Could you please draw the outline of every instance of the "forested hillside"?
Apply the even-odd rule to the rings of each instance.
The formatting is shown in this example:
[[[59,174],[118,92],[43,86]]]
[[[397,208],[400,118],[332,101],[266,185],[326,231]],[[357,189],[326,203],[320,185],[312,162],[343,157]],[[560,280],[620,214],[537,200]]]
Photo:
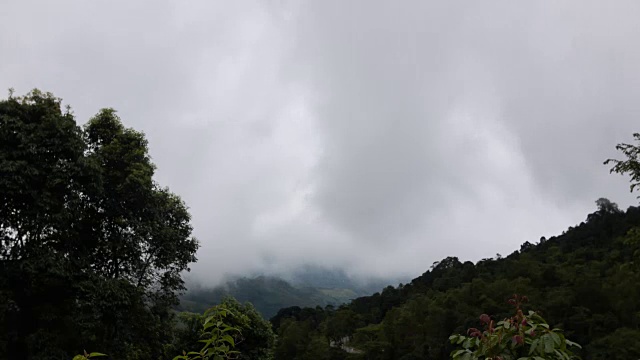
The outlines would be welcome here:
[[[349,276],[343,269],[333,269],[307,265],[279,274],[232,278],[217,286],[210,287],[205,283],[194,283],[190,284],[185,294],[180,297],[180,304],[175,308],[180,311],[202,312],[214,305],[219,303],[226,297],[230,296],[241,302],[251,302],[258,312],[268,319],[273,316],[282,308],[291,306],[310,307],[332,305],[340,305],[358,297],[368,295],[380,290],[390,283],[399,283],[392,278],[384,279],[372,277],[366,278],[356,278]]]
[[[201,312],[221,302],[226,296],[230,296],[241,302],[251,302],[256,310],[266,318],[274,316],[279,309],[293,305],[310,307],[342,304],[363,294],[348,288],[325,288],[292,286],[289,282],[275,277],[260,276],[253,278],[241,278],[227,282],[220,286],[213,288],[197,288],[191,289],[180,299],[180,303],[177,309],[181,311]]]
[[[469,327],[480,327],[479,314],[486,313],[497,319],[507,318],[509,309],[505,301],[514,293],[527,295],[530,300],[528,308],[539,311],[550,323],[565,330],[566,337],[583,345],[582,355],[584,359],[637,359],[640,354],[640,244],[637,231],[629,231],[640,225],[640,207],[630,207],[625,213],[607,199],[599,199],[597,210],[582,223],[569,229],[561,235],[547,239],[541,238],[537,244],[525,242],[519,250],[504,258],[486,259],[475,264],[450,257],[434,264],[431,269],[407,284],[387,287],[381,293],[359,298],[337,309],[318,309],[293,307],[281,310],[271,321],[279,337],[276,355],[277,359],[448,359],[453,348],[447,340],[452,333],[465,333]],[[329,342],[344,345],[351,353],[329,346]]]

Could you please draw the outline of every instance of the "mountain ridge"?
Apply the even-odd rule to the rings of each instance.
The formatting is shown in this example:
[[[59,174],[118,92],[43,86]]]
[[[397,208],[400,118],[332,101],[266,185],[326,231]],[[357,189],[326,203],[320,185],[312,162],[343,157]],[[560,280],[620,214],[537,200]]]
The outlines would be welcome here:
[[[340,275],[344,272],[338,272],[334,278],[322,280],[321,274],[309,275],[309,273],[298,277],[292,276],[293,281],[288,281],[281,277],[272,275],[259,275],[252,277],[236,277],[214,287],[195,286],[182,295],[176,310],[200,313],[210,307],[219,303],[227,296],[231,296],[241,302],[249,302],[267,319],[275,315],[279,309],[292,306],[311,307],[332,305],[338,306],[360,296],[371,294],[373,287],[381,289],[382,279],[377,283],[359,284],[355,281],[347,278],[341,280]]]

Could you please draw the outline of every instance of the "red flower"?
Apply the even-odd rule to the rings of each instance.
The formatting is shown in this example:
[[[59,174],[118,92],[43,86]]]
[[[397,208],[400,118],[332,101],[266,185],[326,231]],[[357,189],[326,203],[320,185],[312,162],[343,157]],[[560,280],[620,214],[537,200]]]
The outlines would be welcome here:
[[[512,339],[514,343],[520,345],[524,343],[524,341],[523,337],[519,335],[515,335]]]
[[[488,324],[490,321],[490,317],[486,314],[482,314],[480,317],[481,322],[484,324]]]
[[[479,329],[475,328],[470,328],[467,333],[468,333],[469,336],[476,337],[481,337],[482,333]]]

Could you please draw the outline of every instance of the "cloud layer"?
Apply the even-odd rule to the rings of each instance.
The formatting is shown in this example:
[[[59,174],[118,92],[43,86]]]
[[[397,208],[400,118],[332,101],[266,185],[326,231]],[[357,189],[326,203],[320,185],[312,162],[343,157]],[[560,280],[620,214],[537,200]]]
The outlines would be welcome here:
[[[504,1],[468,3],[295,1],[213,3],[205,1],[175,2],[76,1],[57,3],[10,0],[0,4],[0,88],[15,87],[19,94],[35,87],[55,93],[72,105],[81,123],[102,107],[115,107],[126,124],[147,133],[160,182],[182,196],[191,208],[195,234],[203,243],[192,276],[213,283],[226,274],[287,271],[303,264],[345,268],[349,273],[381,276],[418,275],[446,255],[472,260],[513,252],[522,242],[556,234],[585,218],[598,197],[608,197],[625,207],[636,202],[623,177],[611,176],[601,161],[615,155],[614,144],[630,140],[640,116],[640,24],[636,21],[640,8],[636,1],[599,2],[583,1],[516,3]]]

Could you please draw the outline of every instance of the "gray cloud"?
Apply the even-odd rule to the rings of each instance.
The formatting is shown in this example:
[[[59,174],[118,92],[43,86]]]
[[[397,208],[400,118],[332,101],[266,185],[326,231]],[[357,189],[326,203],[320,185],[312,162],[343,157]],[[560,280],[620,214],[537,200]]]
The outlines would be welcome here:
[[[14,0],[0,4],[0,87],[15,87],[20,93],[36,87],[53,92],[72,104],[81,123],[102,107],[116,107],[126,124],[147,133],[158,169],[157,180],[182,196],[191,208],[196,234],[203,243],[192,277],[216,282],[222,275],[261,271],[286,271],[305,263],[342,267],[354,274],[417,275],[446,255],[474,260],[513,251],[523,242],[558,233],[585,218],[597,197],[606,196],[624,206],[636,203],[623,178],[609,175],[601,161],[615,155],[614,144],[629,140],[640,113],[640,49],[635,45],[640,37],[637,2],[512,2],[444,3],[367,1],[188,3],[161,1],[135,3],[106,1],[52,3],[44,1],[30,3]]]

